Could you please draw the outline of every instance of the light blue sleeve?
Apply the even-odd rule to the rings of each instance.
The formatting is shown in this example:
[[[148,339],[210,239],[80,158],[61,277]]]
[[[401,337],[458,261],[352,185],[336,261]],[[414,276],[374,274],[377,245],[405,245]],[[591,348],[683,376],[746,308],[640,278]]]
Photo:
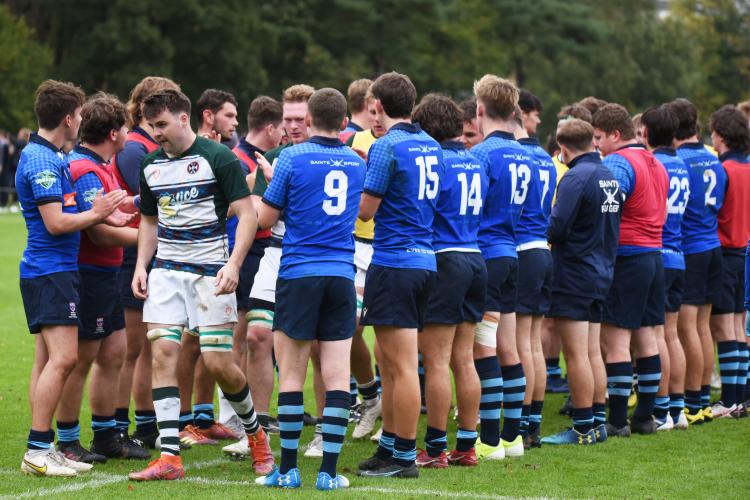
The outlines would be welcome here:
[[[633,169],[629,162],[622,156],[617,154],[611,154],[604,158],[603,163],[612,173],[619,184],[621,190],[626,196],[630,196],[635,186],[635,174]]]

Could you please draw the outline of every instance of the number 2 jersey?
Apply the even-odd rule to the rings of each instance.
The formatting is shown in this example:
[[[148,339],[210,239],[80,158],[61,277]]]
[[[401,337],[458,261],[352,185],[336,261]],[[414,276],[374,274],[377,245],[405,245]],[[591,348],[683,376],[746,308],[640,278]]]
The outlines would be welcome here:
[[[662,233],[662,249],[663,263],[665,268],[685,270],[685,264],[681,241],[682,237],[681,227],[683,215],[690,196],[690,183],[688,170],[686,165],[678,156],[673,148],[658,148],[653,152],[655,157],[665,168],[669,177],[669,186],[667,202],[668,214]]]
[[[314,136],[303,143],[284,149],[279,156],[272,179],[263,197],[263,202],[284,213],[286,231],[283,238],[279,278],[291,279],[315,276],[337,276],[353,280],[355,275],[353,231],[365,178],[365,165],[363,160],[337,138]]]
[[[423,269],[436,272],[436,263],[432,242],[432,226],[440,185],[440,178],[444,172],[443,153],[438,143],[420,128],[418,124],[399,123],[392,126],[385,135],[374,142],[369,151],[364,190],[367,194],[383,199],[375,216],[375,228],[372,263],[383,267]]]

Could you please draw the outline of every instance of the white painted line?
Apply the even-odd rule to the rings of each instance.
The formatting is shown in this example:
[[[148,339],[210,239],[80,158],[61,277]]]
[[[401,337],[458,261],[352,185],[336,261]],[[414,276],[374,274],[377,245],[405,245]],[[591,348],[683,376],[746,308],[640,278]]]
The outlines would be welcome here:
[[[68,493],[95,488],[122,481],[127,478],[109,474],[94,473],[87,476],[95,479],[67,484],[51,488],[43,488],[34,490],[30,490],[23,493],[5,496],[1,498],[26,498],[53,495],[64,493]],[[75,480],[71,478],[70,480]]]

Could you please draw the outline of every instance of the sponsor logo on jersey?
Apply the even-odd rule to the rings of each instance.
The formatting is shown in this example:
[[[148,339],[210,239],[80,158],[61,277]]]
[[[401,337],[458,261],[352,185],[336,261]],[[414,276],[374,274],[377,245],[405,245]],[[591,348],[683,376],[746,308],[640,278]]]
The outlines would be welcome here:
[[[408,151],[411,152],[428,153],[437,151],[439,148],[439,146],[429,145],[418,145],[420,146],[412,147],[408,148]]]
[[[96,188],[92,188],[84,192],[83,197],[84,201],[88,203],[93,203],[93,202],[96,197],[99,190],[99,189]]]
[[[39,185],[46,190],[50,189],[54,185],[57,180],[57,176],[50,170],[46,169],[37,173],[34,178],[34,182]]]
[[[63,202],[63,206],[68,207],[76,206],[77,204],[75,199],[76,193],[77,192],[71,192],[73,193],[68,193],[64,194],[63,198],[64,204]]]
[[[200,166],[198,162],[197,161],[193,161],[188,164],[186,168],[188,174],[194,175],[194,174],[198,173]]]
[[[172,218],[176,216],[177,212],[177,207],[172,196],[168,194],[162,194],[158,199],[158,205],[161,210],[161,214],[166,218]]]

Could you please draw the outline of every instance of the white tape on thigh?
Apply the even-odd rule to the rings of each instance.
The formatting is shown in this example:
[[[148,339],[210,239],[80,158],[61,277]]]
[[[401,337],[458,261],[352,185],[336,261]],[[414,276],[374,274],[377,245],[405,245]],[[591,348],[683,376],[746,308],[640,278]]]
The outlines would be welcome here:
[[[232,330],[215,330],[211,331],[202,331],[200,334],[200,346],[201,352],[231,352],[232,348]]]
[[[246,315],[246,319],[249,326],[264,328],[272,331],[274,316],[274,311],[266,309],[251,309]]]
[[[147,332],[147,336],[148,340],[153,342],[159,339],[170,341],[181,345],[181,330],[176,328],[157,328]]]
[[[496,333],[497,335],[498,322],[497,322],[484,319],[476,325],[475,332],[475,342],[484,346],[495,349],[497,346],[497,342]]]

